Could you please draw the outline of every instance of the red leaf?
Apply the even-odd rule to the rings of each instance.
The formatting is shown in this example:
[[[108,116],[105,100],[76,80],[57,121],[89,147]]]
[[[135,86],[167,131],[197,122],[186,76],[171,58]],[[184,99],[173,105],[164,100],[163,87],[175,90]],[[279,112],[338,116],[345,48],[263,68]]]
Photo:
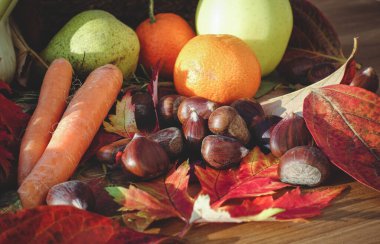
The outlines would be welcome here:
[[[278,72],[291,83],[297,83],[310,84],[320,80],[326,77],[335,71],[345,60],[339,39],[337,34],[333,27],[321,11],[308,1],[302,0],[291,0],[294,22],[292,34],[289,43],[288,48],[285,53],[283,59],[278,67]]]
[[[302,195],[299,187],[286,193],[277,199],[275,199],[271,196],[267,196],[259,197],[251,201],[246,199],[241,205],[231,205],[220,208],[229,212],[233,218],[239,218],[252,215],[256,215],[267,209],[282,209],[283,211],[270,218],[277,220],[299,221],[320,215],[323,208],[327,207],[329,203],[343,191],[347,187],[344,186],[340,187],[322,190],[315,190],[312,192],[306,193]]]
[[[0,92],[4,94],[11,94],[12,92],[12,91],[8,83],[5,82],[0,80]]]
[[[153,104],[155,109],[156,123],[155,127],[153,130],[153,132],[159,131],[160,130],[159,125],[157,109],[158,103],[158,86],[159,72],[161,68],[161,63],[160,60],[152,70],[152,77],[150,82],[149,83],[147,88],[148,92],[152,97]]]
[[[1,145],[0,146],[0,187],[1,185],[1,184],[7,182],[8,178],[11,173],[14,158],[12,154],[13,153],[11,153]]]
[[[155,243],[162,241],[171,241],[179,243],[176,239],[161,235],[147,234],[136,232],[129,229],[120,227],[117,223],[108,218],[69,206],[41,206],[34,209],[23,210],[15,214],[11,214],[3,215],[0,221],[0,243],[140,243],[144,242]]]
[[[22,132],[24,131],[26,124],[29,119],[29,115],[25,114],[22,110],[22,108],[17,105],[13,102],[5,97],[1,94],[0,95],[0,124],[5,126],[8,131],[16,141],[21,139]]]
[[[138,225],[142,228],[146,228],[152,221],[174,217],[177,217],[187,222],[191,215],[193,203],[193,199],[189,196],[188,192],[189,174],[188,176],[189,167],[189,163],[184,163],[167,175],[169,176],[165,179],[158,179],[154,181],[135,184],[128,187],[130,188],[116,187],[108,187],[106,188],[109,193],[114,199],[118,203],[122,206],[121,210],[128,211],[138,211],[134,214],[129,213],[128,216],[131,220],[142,219],[146,221]]]
[[[335,85],[313,90],[304,100],[303,113],[307,126],[317,144],[328,157],[330,161],[360,182],[376,190],[380,191],[380,98],[376,94],[360,88],[343,85]]]
[[[200,182],[202,189],[200,194],[206,194],[210,196],[211,203],[213,207],[217,207],[221,205],[226,201],[230,199],[239,198],[252,197],[276,193],[273,191],[289,186],[279,181],[277,174],[278,159],[275,158],[271,155],[264,155],[257,146],[243,159],[238,169],[216,170],[208,167],[204,169],[201,167],[197,166],[195,172]]]

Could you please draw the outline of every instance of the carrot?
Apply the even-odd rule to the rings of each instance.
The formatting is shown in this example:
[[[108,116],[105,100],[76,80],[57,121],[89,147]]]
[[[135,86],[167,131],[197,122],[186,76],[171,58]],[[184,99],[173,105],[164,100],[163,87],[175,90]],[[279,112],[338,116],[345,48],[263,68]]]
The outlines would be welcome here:
[[[31,171],[45,150],[51,138],[54,128],[60,120],[66,106],[72,79],[72,68],[70,63],[64,59],[58,59],[53,61],[47,71],[43,81],[37,106],[29,122],[21,143],[19,156],[18,175],[18,183],[20,185]]]
[[[24,208],[31,208],[44,203],[48,190],[53,186],[59,183],[66,181],[71,177],[79,163],[81,158],[89,146],[107,114],[109,110],[112,106],[121,88],[122,82],[122,73],[115,65],[105,65],[92,72],[86,80],[81,88],[77,91],[62,117],[44,153],[32,171],[27,177],[19,188],[18,191],[21,202]]]

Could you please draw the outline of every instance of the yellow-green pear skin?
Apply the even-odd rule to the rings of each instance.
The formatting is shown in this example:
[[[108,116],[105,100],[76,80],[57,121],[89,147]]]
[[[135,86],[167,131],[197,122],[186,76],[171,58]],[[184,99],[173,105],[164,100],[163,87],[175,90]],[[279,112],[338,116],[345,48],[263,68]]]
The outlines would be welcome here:
[[[46,48],[42,51],[42,57],[47,63],[51,63],[55,58],[65,58],[70,61],[77,75],[81,76],[85,76],[98,67],[110,63],[115,65],[120,68],[123,73],[125,79],[130,78],[137,66],[140,48],[139,40],[135,32],[129,27],[117,19],[109,13],[101,10],[88,10],[77,15],[70,20],[52,39]]]

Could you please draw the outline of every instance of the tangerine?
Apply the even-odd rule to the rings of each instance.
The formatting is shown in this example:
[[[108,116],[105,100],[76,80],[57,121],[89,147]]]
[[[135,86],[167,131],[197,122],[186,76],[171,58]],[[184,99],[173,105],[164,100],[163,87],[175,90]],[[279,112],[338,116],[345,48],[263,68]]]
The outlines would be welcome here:
[[[260,65],[254,53],[244,41],[234,36],[225,34],[219,35],[210,34],[208,35],[200,35],[193,38],[184,46],[179,54],[175,64],[174,73],[174,84],[178,93],[185,96],[200,96],[215,102],[223,104],[228,104],[240,98],[252,98],[256,93],[260,85],[261,79],[261,70]]]
[[[196,35],[188,23],[181,16],[171,13],[162,13],[154,16],[154,20],[148,19],[144,21],[137,27],[136,32],[140,42],[140,63],[146,68],[154,67],[160,61],[162,65],[160,72],[160,75],[171,80],[173,76],[173,70],[176,59],[183,46]]]

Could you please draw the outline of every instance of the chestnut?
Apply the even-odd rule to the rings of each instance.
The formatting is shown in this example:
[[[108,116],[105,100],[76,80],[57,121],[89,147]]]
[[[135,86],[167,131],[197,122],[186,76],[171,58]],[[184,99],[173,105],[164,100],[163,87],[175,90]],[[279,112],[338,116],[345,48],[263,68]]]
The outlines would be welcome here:
[[[280,157],[288,150],[297,146],[310,145],[313,143],[312,135],[310,133],[303,118],[303,117],[297,115],[293,113],[288,116],[279,122],[273,129],[270,136],[270,149],[273,155],[277,157]]]
[[[180,104],[186,97],[180,95],[172,94],[171,95],[167,95],[163,97],[159,100],[158,107],[158,113],[160,120],[161,123],[165,125],[169,125],[170,126],[175,125],[179,122],[177,116],[178,108]]]
[[[135,119],[137,127],[139,131],[150,132],[155,128],[156,122],[156,115],[154,106],[153,101],[151,95],[146,92],[137,92],[132,95],[132,103],[135,107]]]
[[[102,163],[110,167],[110,168],[114,168],[117,164],[116,159],[118,153],[122,152],[125,149],[126,145],[132,140],[129,138],[124,138],[107,145],[106,145],[102,147],[97,151],[96,156],[97,160]]]
[[[148,136],[148,139],[150,139],[160,144],[164,150],[165,150],[169,157],[173,159],[178,157],[182,152],[184,147],[184,141],[183,136],[181,130],[175,127],[171,127],[164,129],[157,132]]]
[[[270,132],[276,124],[280,122],[282,119],[281,117],[273,115],[269,115],[264,117],[259,121],[255,124],[249,128],[253,140],[253,144],[258,145],[263,147],[267,147],[269,148],[270,135],[271,133]]]
[[[228,136],[235,138],[242,142],[243,144],[247,144],[250,139],[250,134],[248,130],[247,126],[244,120],[234,108],[230,106],[223,106],[218,108],[212,112],[209,118],[208,123],[209,130],[215,134],[221,135]]]
[[[203,139],[206,135],[207,133],[206,120],[199,116],[198,114],[195,110],[191,110],[190,115],[190,117],[184,122],[183,127],[183,132],[189,147],[190,151],[193,152],[199,151],[200,146]]]
[[[93,193],[90,187],[85,183],[77,180],[73,180],[58,184],[50,188],[47,195],[46,201],[47,205],[68,205],[73,206],[80,209],[89,210],[93,209],[95,206],[95,198]]]
[[[262,120],[262,119],[265,115],[264,111],[261,105],[255,100],[251,98],[242,98],[235,101],[231,104],[231,107],[235,108],[236,110],[246,123],[247,126],[249,127],[253,126]]]
[[[183,124],[185,123],[190,116],[192,110],[196,111],[198,115],[199,116],[206,120],[208,119],[210,115],[214,110],[220,106],[220,105],[216,103],[201,97],[194,96],[194,97],[187,98],[183,100],[179,106],[177,114],[178,116],[179,121]]]
[[[224,169],[232,167],[239,164],[243,157],[245,157],[249,152],[249,150],[243,146],[243,144],[236,139],[229,137],[218,135],[210,135],[205,137],[202,143],[201,149],[201,153],[203,158],[207,163],[209,165],[214,168],[219,169]]]
[[[282,182],[291,184],[296,185],[302,185],[311,187],[320,185],[324,183],[329,176],[331,168],[329,161],[322,151],[315,147],[309,146],[298,146],[287,151],[280,159],[280,163],[278,169],[278,173],[279,177]]]
[[[133,178],[141,180],[148,180],[156,177],[166,173],[169,167],[170,160],[167,154],[160,144],[156,142],[138,134],[135,134],[134,138],[131,140],[124,150],[121,159],[122,166],[125,172]]]
[[[350,82],[350,86],[355,86],[363,88],[370,91],[375,92],[378,90],[379,86],[379,79],[375,71],[372,67],[367,67],[369,68],[362,69],[358,72],[355,75],[351,83]]]

